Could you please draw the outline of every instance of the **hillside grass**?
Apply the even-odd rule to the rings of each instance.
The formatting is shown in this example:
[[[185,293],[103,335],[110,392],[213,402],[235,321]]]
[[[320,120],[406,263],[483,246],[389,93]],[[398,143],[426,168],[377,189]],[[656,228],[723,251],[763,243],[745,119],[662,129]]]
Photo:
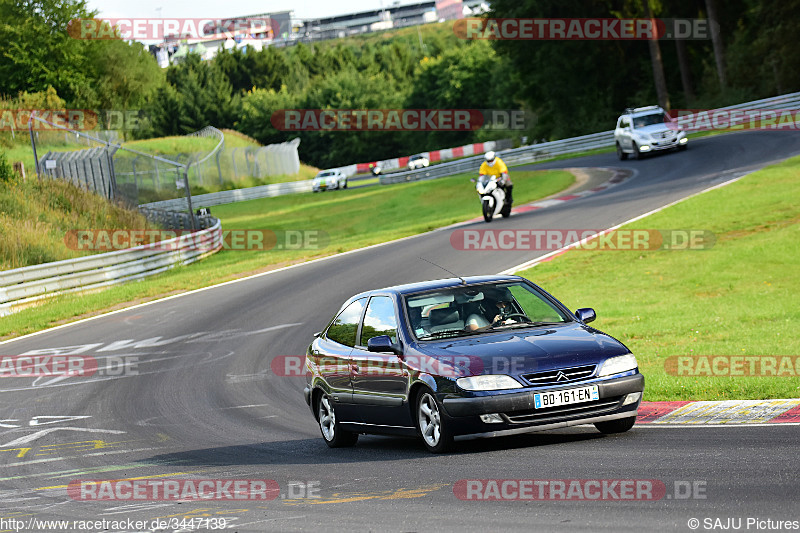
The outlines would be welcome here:
[[[0,271],[83,256],[91,252],[71,250],[65,243],[65,236],[69,230],[81,230],[97,228],[113,230],[118,229],[147,229],[151,227],[139,212],[113,204],[98,195],[81,189],[61,180],[44,180],[40,183],[34,178],[29,178],[23,183],[20,178],[9,182],[0,182]]]

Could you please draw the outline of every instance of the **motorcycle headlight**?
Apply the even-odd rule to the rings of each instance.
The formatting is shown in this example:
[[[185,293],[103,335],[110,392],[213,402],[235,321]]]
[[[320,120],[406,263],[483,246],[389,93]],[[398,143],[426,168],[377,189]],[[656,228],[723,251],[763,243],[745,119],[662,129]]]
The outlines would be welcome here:
[[[602,377],[620,373],[636,369],[638,365],[637,361],[634,355],[629,353],[621,356],[612,357],[608,359],[602,364],[598,377]]]
[[[522,386],[519,382],[507,375],[482,375],[460,378],[455,383],[461,388],[470,391],[483,391],[522,388]]]

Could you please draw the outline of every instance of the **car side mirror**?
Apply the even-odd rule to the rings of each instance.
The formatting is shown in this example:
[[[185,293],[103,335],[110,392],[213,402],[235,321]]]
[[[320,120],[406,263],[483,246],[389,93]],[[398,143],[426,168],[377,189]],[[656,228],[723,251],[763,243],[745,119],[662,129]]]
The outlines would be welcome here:
[[[384,353],[388,352],[400,355],[400,351],[392,341],[390,337],[386,335],[380,335],[368,339],[367,346],[369,352],[375,352]]]
[[[315,338],[319,338],[322,334],[322,331],[314,333],[313,337]]]
[[[588,323],[594,321],[596,318],[596,314],[593,308],[581,308],[576,310],[575,315],[581,322]]]

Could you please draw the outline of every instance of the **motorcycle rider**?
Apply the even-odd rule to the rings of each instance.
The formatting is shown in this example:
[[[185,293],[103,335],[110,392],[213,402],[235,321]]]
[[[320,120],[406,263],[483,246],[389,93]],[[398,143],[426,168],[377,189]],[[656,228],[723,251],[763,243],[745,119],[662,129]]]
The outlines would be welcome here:
[[[479,174],[482,175],[495,176],[499,187],[503,190],[506,196],[506,203],[510,205],[513,204],[513,184],[508,174],[508,169],[505,163],[496,155],[494,151],[489,151],[485,153],[485,161],[480,165]]]

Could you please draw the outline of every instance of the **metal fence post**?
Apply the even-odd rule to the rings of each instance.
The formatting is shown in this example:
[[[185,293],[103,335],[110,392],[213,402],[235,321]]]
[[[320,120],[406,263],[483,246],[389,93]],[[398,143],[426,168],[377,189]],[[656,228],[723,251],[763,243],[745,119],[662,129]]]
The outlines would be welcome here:
[[[42,180],[40,170],[39,160],[38,160],[36,144],[34,137],[33,128],[32,124],[35,113],[35,111],[32,111],[28,123],[30,136],[34,158],[37,177],[40,183]]]
[[[191,224],[191,228],[193,231],[196,230],[193,208],[191,199],[191,195],[188,177],[188,168],[189,167],[185,166],[183,171],[184,183],[185,190],[188,207],[188,212],[190,219]]]
[[[223,183],[223,180],[220,161],[220,157],[221,153],[224,148],[224,144],[223,143],[223,148],[217,151],[215,159],[216,159],[216,163],[218,171],[220,185],[224,184]]]
[[[231,152],[232,164],[233,164],[234,180],[238,180],[238,171],[236,161],[236,151],[240,148],[233,148]]]

